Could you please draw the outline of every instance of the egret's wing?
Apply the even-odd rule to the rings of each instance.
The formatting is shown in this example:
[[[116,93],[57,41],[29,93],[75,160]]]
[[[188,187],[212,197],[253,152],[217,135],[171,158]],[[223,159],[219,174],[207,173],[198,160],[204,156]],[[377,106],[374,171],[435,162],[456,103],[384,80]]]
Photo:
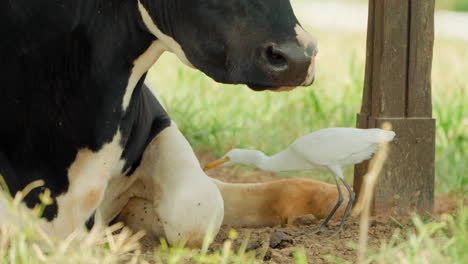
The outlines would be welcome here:
[[[383,132],[394,132],[377,129],[334,128],[320,130],[302,137],[293,142],[290,147],[290,149],[310,162],[321,165],[338,165],[345,166],[357,163],[369,158],[375,151],[379,142],[383,140],[388,141],[394,138],[390,135],[382,134]],[[381,138],[382,135],[385,137]]]

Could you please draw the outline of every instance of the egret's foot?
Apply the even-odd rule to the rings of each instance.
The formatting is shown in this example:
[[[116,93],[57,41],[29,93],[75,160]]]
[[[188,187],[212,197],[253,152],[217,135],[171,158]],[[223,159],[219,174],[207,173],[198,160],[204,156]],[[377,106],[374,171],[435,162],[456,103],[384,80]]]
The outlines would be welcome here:
[[[298,232],[294,233],[296,236],[305,235],[310,235],[324,233],[332,233],[327,237],[331,238],[335,236],[340,233],[344,232],[344,226],[339,225],[341,226],[336,230],[332,230],[328,229],[327,230],[325,226],[322,226],[315,230],[302,232]]]
[[[327,237],[331,238],[334,237],[338,234],[344,232],[344,228],[341,226],[335,231],[331,231],[330,229],[330,231],[332,234]]]
[[[293,234],[296,236],[300,236],[304,235],[306,236],[320,233],[324,231],[325,230],[317,229],[312,231],[296,232]]]
[[[306,235],[319,234],[327,230],[323,227],[319,227],[318,229],[310,231],[304,232]]]

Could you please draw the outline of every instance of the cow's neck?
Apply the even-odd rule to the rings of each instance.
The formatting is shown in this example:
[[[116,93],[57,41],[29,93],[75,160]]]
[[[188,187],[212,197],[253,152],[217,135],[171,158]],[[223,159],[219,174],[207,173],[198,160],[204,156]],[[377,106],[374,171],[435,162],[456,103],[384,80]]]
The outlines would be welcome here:
[[[184,64],[190,67],[195,68],[187,58],[185,53],[179,43],[172,37],[176,35],[176,30],[179,28],[183,28],[183,24],[180,24],[183,20],[180,10],[177,9],[178,3],[177,1],[168,1],[164,0],[154,1],[138,0],[138,7],[145,29],[163,42],[167,51],[174,53]]]

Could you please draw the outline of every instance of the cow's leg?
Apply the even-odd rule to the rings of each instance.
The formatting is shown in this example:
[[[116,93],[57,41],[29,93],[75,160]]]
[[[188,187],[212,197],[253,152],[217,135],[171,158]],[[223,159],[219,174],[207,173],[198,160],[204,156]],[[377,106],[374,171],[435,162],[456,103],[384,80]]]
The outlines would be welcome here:
[[[153,201],[138,197],[134,197],[129,200],[127,204],[123,209],[118,218],[118,221],[125,223],[125,225],[135,231],[142,230],[146,231],[146,233],[152,236],[159,237],[164,237],[165,235],[164,229],[163,225],[154,205]]]
[[[235,227],[251,227],[270,226],[289,223],[293,222],[297,217],[310,214],[319,219],[326,217],[333,207],[338,194],[335,185],[330,184],[318,181],[301,179],[288,179],[262,183],[242,184],[228,183],[213,179],[221,192],[225,203],[225,215],[223,224]],[[344,205],[337,210],[337,215],[343,215]]]
[[[108,224],[117,217],[128,204],[131,199],[135,197],[141,197],[145,199],[151,199],[152,196],[150,194],[152,191],[151,184],[144,185],[141,180],[135,177],[129,177],[121,174],[118,178],[112,180],[109,184],[107,189],[103,200],[99,207],[98,211],[102,218],[102,222],[107,225]]]
[[[131,201],[124,210],[126,216],[123,220],[128,224],[147,223],[153,221],[154,225],[144,224],[145,230],[156,235],[160,235],[161,225],[167,240],[170,244],[185,242],[189,246],[200,246],[206,234],[210,232],[216,234],[221,226],[224,210],[222,197],[216,185],[203,171],[191,147],[174,123],[159,133],[146,148],[140,165],[132,177],[137,177],[142,180],[144,186],[151,186],[152,191],[150,197],[139,197],[144,199]],[[148,215],[143,210],[147,200],[152,202],[154,210],[154,215],[149,215],[141,220],[142,216]],[[161,223],[158,227],[158,216]]]

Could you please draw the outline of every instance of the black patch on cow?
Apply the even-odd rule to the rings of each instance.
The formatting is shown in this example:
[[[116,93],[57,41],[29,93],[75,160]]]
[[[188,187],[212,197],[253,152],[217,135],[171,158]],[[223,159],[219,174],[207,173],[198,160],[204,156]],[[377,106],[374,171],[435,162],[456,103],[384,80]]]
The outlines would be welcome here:
[[[144,151],[153,138],[166,127],[170,126],[171,120],[167,113],[157,99],[152,93],[147,86],[143,84],[145,77],[144,75],[140,80],[132,96],[130,106],[125,116],[126,124],[132,124],[132,126],[128,128],[131,131],[124,133],[129,134],[128,140],[125,143],[125,148],[122,157],[126,162],[123,171],[130,177],[140,164]]]
[[[95,223],[95,217],[96,211],[93,212],[93,213],[87,221],[86,220],[85,226],[89,232],[92,229]]]

